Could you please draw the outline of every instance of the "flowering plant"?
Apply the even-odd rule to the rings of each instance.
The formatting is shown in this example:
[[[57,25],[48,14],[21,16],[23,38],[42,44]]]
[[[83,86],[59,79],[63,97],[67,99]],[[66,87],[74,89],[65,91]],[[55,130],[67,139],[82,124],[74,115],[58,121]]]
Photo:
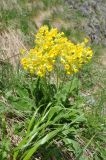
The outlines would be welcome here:
[[[88,62],[91,58],[93,54],[93,52],[91,48],[87,46],[88,40],[89,39],[85,38],[84,42],[76,44],[69,40],[65,36],[63,32],[58,32],[57,28],[52,28],[50,31],[49,28],[46,26],[42,26],[39,30],[37,34],[35,36],[35,47],[27,52],[24,50],[22,50],[22,54],[24,54],[24,55],[21,60],[21,65],[22,63],[23,68],[32,74],[35,74],[41,77],[43,77],[54,72],[55,70],[56,72],[58,71],[67,75],[71,75],[74,73],[78,72],[82,65]]]
[[[57,157],[57,152],[60,158],[60,151],[58,151],[60,141],[63,149],[72,152],[77,156],[75,157],[80,157],[82,153],[79,146],[80,146],[76,139],[77,127],[79,130],[83,123],[84,125],[86,120],[83,113],[81,108],[79,106],[80,99],[76,100],[71,103],[70,97],[75,95],[78,93],[79,85],[79,81],[75,76],[71,81],[67,81],[63,85],[59,85],[64,82],[62,78],[69,76],[79,71],[83,64],[87,63],[91,59],[93,52],[91,48],[87,47],[88,39],[86,39],[81,43],[75,44],[66,38],[63,32],[59,33],[57,29],[53,27],[50,31],[47,26],[42,26],[39,30],[35,37],[35,47],[27,52],[24,50],[21,51],[23,55],[22,60],[21,58],[21,63],[24,69],[33,75],[37,75],[37,79],[31,76],[31,81],[32,83],[30,88],[30,92],[31,98],[34,98],[34,102],[35,112],[31,119],[29,124],[28,129],[24,138],[15,150],[14,153],[14,160],[19,159],[29,160],[35,156],[39,151],[43,155],[50,150],[47,157],[44,159],[54,159],[54,153],[51,152],[54,147],[56,151],[55,157]],[[54,78],[57,77],[57,82],[53,81],[53,85],[51,82],[54,74]],[[61,153],[63,152],[62,148]],[[73,151],[74,145],[75,147]]]

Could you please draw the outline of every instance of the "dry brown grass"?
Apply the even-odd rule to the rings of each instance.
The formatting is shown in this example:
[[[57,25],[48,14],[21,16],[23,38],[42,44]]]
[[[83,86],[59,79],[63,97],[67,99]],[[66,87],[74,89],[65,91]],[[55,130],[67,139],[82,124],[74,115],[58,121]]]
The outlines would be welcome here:
[[[42,0],[33,0],[27,1],[24,3],[23,4],[22,6],[21,1],[22,0],[18,1],[20,0],[0,0],[0,8],[4,10],[10,10],[15,9],[20,12],[22,12],[23,8],[23,6],[24,4],[24,6],[28,11],[32,10],[32,8],[36,6],[36,8],[37,6],[39,10],[40,9],[44,8],[44,6],[42,2]]]
[[[1,8],[5,10],[10,10],[14,8],[16,9],[20,9],[20,4],[19,6],[18,0],[0,0],[0,8]]]
[[[25,48],[24,41],[24,37],[21,31],[19,30],[14,30],[10,29],[7,31],[3,31],[0,35],[0,57],[1,61],[4,60],[9,60],[9,62],[10,62],[15,66],[17,63],[19,56],[20,52],[20,48]]]

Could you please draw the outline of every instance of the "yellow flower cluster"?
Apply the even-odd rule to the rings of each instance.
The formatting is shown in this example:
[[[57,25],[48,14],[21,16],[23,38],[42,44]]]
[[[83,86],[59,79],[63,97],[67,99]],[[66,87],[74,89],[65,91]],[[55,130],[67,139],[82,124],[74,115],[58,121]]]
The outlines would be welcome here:
[[[32,50],[31,48],[27,54],[24,50],[22,50],[22,54],[24,54],[24,57],[22,57],[21,62],[23,68],[33,74],[34,73],[41,77],[46,76],[44,75],[48,72],[51,72],[57,68],[55,67],[60,67],[64,70],[66,74],[70,75],[76,72],[78,72],[82,65],[90,60],[93,54],[93,52],[91,48],[86,46],[88,42],[88,39],[85,39],[84,42],[76,44],[75,44],[69,40],[65,37],[63,32],[59,33],[57,29],[58,28],[52,28],[50,31],[49,28],[46,26],[42,26],[39,30],[37,34],[35,36],[35,46]]]

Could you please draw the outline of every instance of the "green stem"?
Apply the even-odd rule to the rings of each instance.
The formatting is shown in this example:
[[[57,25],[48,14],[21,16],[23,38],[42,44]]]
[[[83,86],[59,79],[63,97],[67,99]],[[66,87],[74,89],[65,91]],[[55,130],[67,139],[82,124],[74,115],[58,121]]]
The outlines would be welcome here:
[[[80,160],[79,159],[82,155],[83,153],[89,146],[96,135],[97,134],[94,134],[86,145],[79,154],[76,158],[76,160]]]
[[[33,99],[34,101],[35,99],[35,98],[33,94],[33,79],[31,74],[31,85],[30,86],[31,96]]]

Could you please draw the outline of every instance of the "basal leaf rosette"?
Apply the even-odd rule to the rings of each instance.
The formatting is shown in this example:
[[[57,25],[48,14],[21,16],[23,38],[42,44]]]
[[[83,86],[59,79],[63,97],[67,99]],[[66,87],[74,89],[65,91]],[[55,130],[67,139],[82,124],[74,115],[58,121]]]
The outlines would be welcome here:
[[[75,44],[69,40],[68,39],[64,34],[63,32],[58,32],[57,28],[53,28],[49,30],[50,29],[46,26],[42,26],[39,30],[37,34],[35,36],[35,46],[32,50],[31,48],[27,54],[26,51],[22,50],[22,53],[23,55],[21,59],[21,63],[24,69],[30,73],[33,74],[35,74],[41,77],[44,77],[46,74],[51,73],[55,71],[55,73],[58,69],[64,71],[66,75],[71,75],[74,73],[78,72],[82,65],[86,63],[92,58],[93,52],[91,48],[87,46],[88,41],[89,40],[85,38],[84,42],[76,44]]]

